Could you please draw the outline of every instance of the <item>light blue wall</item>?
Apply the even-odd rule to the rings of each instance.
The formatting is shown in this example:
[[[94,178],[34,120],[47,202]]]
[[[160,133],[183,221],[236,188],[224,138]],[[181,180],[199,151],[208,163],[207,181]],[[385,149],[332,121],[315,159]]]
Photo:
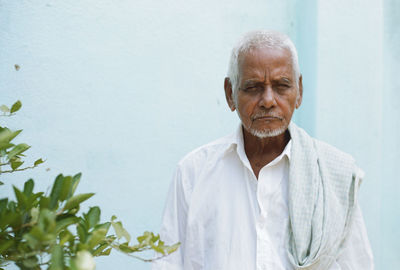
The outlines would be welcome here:
[[[398,175],[395,171],[396,165],[400,160],[398,139],[400,134],[399,83],[396,79],[396,74],[399,67],[399,46],[400,42],[399,23],[400,5],[393,1],[358,1],[319,1],[317,25],[317,69],[315,101],[315,136],[320,138],[352,154],[366,174],[361,190],[360,199],[375,257],[376,269],[400,269],[399,242],[399,233],[400,219],[399,214],[400,204],[396,196],[399,191]]]
[[[396,72],[399,67],[399,5],[395,0],[373,1],[367,5],[364,1],[324,1],[320,0],[290,1],[275,0],[243,2],[235,1],[161,1],[80,1],[73,4],[67,1],[0,1],[0,80],[1,104],[9,104],[18,99],[22,100],[24,109],[14,118],[0,120],[12,128],[24,128],[20,141],[28,142],[33,146],[28,153],[30,158],[42,157],[48,160],[39,169],[5,177],[4,182],[19,185],[33,175],[40,189],[45,189],[58,173],[73,174],[81,171],[83,175],[79,191],[97,193],[86,205],[101,205],[104,221],[115,213],[133,235],[148,230],[157,231],[168,185],[176,163],[187,152],[200,145],[231,132],[238,123],[236,114],[228,112],[223,93],[223,83],[231,47],[240,34],[251,29],[270,28],[289,33],[298,47],[305,88],[303,105],[294,118],[312,134],[354,155],[367,174],[360,198],[377,263],[377,269],[400,269],[398,251],[399,205],[396,195],[399,190],[395,170],[399,158],[399,85]],[[99,269],[149,269],[149,265],[116,253],[110,257],[97,260]],[[0,198],[11,191],[11,187],[1,189]],[[20,72],[13,69],[14,63],[21,66]]]
[[[377,269],[398,269],[394,265],[382,264],[382,258],[386,255],[382,252],[383,245],[380,233],[384,231],[384,227],[380,220],[383,200],[382,172],[383,160],[382,145],[384,133],[382,129],[383,119],[383,71],[383,4],[379,1],[372,1],[367,5],[362,5],[361,1],[320,1],[318,11],[318,70],[316,100],[316,136],[352,154],[361,168],[365,171],[366,176],[361,187],[360,199],[376,261]]]
[[[380,252],[378,253],[379,265],[384,266],[395,266],[391,269],[400,269],[400,245],[398,240],[400,239],[400,205],[399,194],[400,188],[398,168],[400,159],[400,83],[398,71],[400,70],[400,2],[395,0],[384,0],[383,17],[384,15],[383,48],[383,81],[382,85],[383,91],[382,96],[383,110],[382,125],[383,135],[380,139],[382,140],[382,166],[380,170],[381,174],[377,184],[381,186],[381,191],[379,195],[381,202],[380,214],[378,219],[381,225],[380,233],[376,233],[378,239]]]
[[[302,75],[303,89],[303,99],[301,107],[296,113],[294,117],[294,121],[300,124],[308,132],[313,135],[315,135],[316,116],[315,114],[316,104],[316,78],[318,77],[317,60],[317,51],[318,47],[317,38],[317,22],[318,16],[317,12],[318,4],[318,0],[297,0],[294,6],[295,14],[295,28],[292,38],[297,48],[299,57],[299,63]]]

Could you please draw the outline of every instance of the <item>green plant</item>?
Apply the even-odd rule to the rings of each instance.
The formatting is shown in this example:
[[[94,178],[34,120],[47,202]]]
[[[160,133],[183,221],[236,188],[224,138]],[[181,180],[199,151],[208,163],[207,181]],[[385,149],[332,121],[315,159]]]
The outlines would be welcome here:
[[[172,253],[179,247],[179,243],[169,246],[164,244],[160,237],[151,232],[146,232],[137,238],[137,244],[131,245],[131,236],[124,228],[121,222],[114,215],[109,222],[100,223],[101,210],[98,206],[92,207],[84,214],[79,211],[82,202],[87,200],[95,194],[91,193],[75,194],[76,190],[81,178],[81,173],[71,176],[58,175],[53,183],[50,194],[34,191],[34,180],[30,179],[25,182],[23,189],[13,188],[16,200],[8,198],[0,199],[0,269],[12,261],[21,269],[41,269],[45,267],[52,270],[66,269],[79,270],[94,269],[93,257],[110,255],[112,248],[144,261],[149,261],[153,259],[144,259],[134,254],[147,250],[153,250],[160,254],[160,258]],[[22,143],[16,145],[12,142],[22,130],[12,131],[5,127],[0,127],[0,175],[4,173],[11,173],[36,167],[43,163],[43,159],[37,159],[32,166],[22,167],[23,163],[24,152],[29,149],[29,145]],[[23,106],[19,100],[10,109],[6,106],[0,106],[4,116],[11,116]],[[114,230],[115,234],[110,234],[110,227]]]
[[[20,134],[22,130],[12,131],[5,127],[0,127],[0,173],[9,173],[33,168],[44,162],[42,159],[36,160],[32,166],[21,167],[24,162],[21,158],[25,155],[23,153],[31,147],[25,143],[21,143],[15,146],[12,142],[13,139]],[[12,116],[21,108],[22,104],[19,100],[11,106],[11,109],[5,105],[1,105],[0,109],[3,113],[2,117],[8,116]],[[0,185],[3,184],[1,181]],[[9,168],[5,170],[4,168]]]

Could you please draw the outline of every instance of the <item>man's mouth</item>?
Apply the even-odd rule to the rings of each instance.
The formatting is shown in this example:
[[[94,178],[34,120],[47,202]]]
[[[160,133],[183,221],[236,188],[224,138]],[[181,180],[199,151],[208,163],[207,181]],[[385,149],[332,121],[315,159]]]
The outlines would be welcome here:
[[[282,120],[282,118],[278,116],[275,116],[266,115],[262,116],[257,116],[253,117],[253,121],[257,120],[270,121]]]

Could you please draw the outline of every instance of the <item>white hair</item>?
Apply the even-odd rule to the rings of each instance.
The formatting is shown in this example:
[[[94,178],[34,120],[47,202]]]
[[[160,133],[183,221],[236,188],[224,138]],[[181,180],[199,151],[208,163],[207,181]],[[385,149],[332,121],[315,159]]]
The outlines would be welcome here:
[[[297,51],[293,43],[287,35],[275,31],[261,30],[256,31],[252,31],[245,34],[240,38],[236,45],[232,50],[228,71],[227,75],[231,83],[235,99],[236,101],[236,98],[239,80],[239,65],[238,61],[240,54],[247,53],[255,49],[266,48],[275,48],[286,49],[290,51],[292,62],[292,66],[296,83],[298,87],[300,72],[300,68],[299,68]]]

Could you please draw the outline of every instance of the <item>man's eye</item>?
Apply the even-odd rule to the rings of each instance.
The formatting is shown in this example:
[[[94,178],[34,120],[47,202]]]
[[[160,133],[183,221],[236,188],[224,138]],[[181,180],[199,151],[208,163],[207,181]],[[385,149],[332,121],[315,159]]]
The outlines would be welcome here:
[[[280,84],[276,86],[277,89],[282,91],[286,90],[290,88],[290,86],[285,84]]]
[[[251,86],[249,87],[244,88],[244,91],[247,92],[257,92],[263,89],[260,87],[255,86]]]

